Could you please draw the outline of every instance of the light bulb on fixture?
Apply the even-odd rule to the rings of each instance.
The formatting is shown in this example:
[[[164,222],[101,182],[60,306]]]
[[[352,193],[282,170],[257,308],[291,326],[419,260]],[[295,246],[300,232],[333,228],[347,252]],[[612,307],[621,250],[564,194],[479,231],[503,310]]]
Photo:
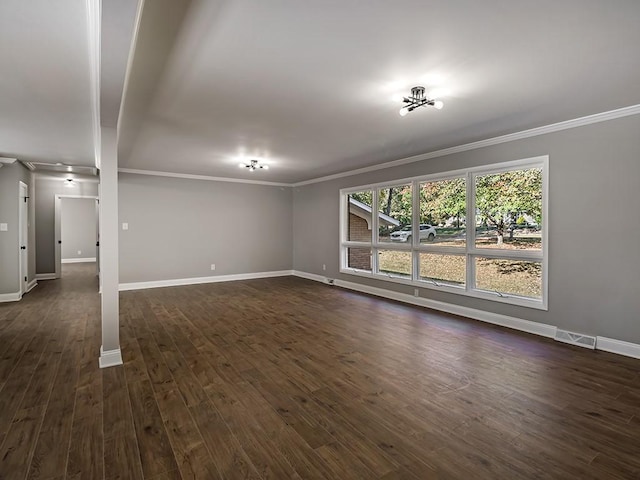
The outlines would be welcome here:
[[[400,109],[399,114],[403,117],[418,107],[431,106],[439,110],[443,108],[444,104],[443,102],[432,97],[427,96],[425,93],[425,88],[421,86],[412,87],[410,96],[404,97],[402,101],[406,104]]]
[[[246,168],[251,172],[255,171],[257,169],[261,169],[268,170],[269,166],[266,164],[259,164],[258,160],[250,160],[249,164],[241,163],[239,165],[240,168]]]

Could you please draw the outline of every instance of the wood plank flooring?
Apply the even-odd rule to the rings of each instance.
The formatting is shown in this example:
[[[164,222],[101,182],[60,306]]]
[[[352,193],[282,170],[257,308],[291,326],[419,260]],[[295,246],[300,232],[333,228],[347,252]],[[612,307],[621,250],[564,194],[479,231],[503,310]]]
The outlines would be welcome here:
[[[403,305],[291,277],[125,292],[121,294],[121,338],[124,366],[101,370],[97,367],[100,342],[99,299],[92,265],[65,264],[63,280],[42,282],[19,303],[0,304],[0,479],[335,479],[640,479],[640,361],[601,352],[594,352],[456,317]]]

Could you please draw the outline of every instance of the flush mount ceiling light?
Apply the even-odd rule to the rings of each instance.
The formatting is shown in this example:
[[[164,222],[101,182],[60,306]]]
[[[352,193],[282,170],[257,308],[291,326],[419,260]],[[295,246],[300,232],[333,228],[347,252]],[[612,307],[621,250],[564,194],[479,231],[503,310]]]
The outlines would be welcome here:
[[[425,93],[425,88],[421,86],[412,87],[410,97],[404,97],[402,101],[407,104],[401,108],[399,112],[401,116],[405,116],[410,112],[419,107],[426,106],[431,106],[439,110],[443,108],[444,104],[442,101],[427,97]]]
[[[257,169],[261,169],[268,170],[269,166],[266,164],[260,164],[258,160],[250,160],[249,164],[244,163],[240,163],[239,166],[241,168],[246,168],[251,172],[255,171]]]

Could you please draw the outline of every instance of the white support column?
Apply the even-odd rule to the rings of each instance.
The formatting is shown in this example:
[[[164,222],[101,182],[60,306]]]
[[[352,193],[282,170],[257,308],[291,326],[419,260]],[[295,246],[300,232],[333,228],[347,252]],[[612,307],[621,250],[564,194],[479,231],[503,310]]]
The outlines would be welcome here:
[[[102,127],[101,132],[100,189],[99,207],[100,255],[101,295],[102,343],[99,362],[101,368],[113,366],[122,364],[122,359],[119,340],[119,290],[118,239],[119,232],[118,223],[118,189],[117,134],[115,128]]]

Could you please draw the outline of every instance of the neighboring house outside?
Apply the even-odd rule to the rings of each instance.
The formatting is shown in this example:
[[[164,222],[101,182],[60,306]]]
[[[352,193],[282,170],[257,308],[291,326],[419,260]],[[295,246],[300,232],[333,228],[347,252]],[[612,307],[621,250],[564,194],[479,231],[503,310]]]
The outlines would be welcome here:
[[[372,238],[372,208],[369,206],[349,196],[349,240],[354,241],[371,242]],[[367,270],[371,270],[371,252],[369,248],[350,248],[349,251],[348,265],[352,268]],[[399,221],[381,212],[378,212],[379,222],[379,226],[391,226],[396,227],[400,225]]]

